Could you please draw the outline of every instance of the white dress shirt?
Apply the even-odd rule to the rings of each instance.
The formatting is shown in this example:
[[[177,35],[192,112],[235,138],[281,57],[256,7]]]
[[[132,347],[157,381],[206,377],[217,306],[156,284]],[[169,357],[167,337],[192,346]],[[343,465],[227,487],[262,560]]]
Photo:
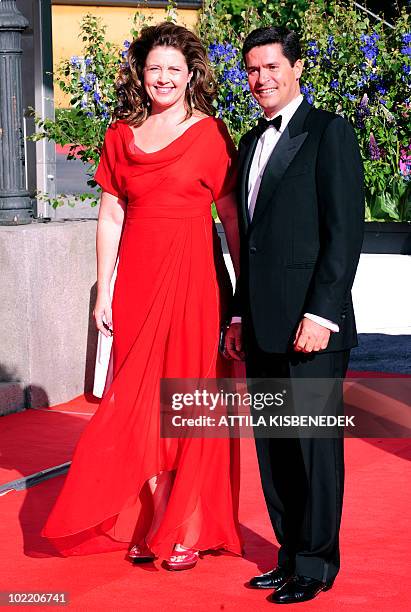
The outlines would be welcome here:
[[[269,119],[273,119],[279,115],[282,117],[280,131],[273,126],[268,127],[260,137],[257,143],[250,168],[248,184],[248,203],[250,220],[252,219],[263,175],[269,159],[275,147],[293,115],[303,100],[303,96],[299,95],[274,116]]]
[[[250,168],[248,184],[248,206],[250,219],[252,219],[263,175],[269,159],[282,134],[292,117],[303,100],[303,96],[300,94],[270,119],[272,119],[280,115],[282,116],[280,131],[273,126],[268,127],[260,137],[257,143]],[[311,313],[304,313],[304,316],[325,327],[334,332],[339,332],[339,326],[333,322]],[[231,323],[241,322],[241,317],[232,317]]]

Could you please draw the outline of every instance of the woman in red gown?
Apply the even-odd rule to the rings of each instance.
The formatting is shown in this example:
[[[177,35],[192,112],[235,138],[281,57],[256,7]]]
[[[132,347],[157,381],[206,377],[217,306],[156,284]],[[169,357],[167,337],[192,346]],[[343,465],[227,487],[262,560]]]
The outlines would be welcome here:
[[[97,231],[98,295],[94,314],[98,328],[105,334],[113,333],[112,368],[101,404],[80,438],[62,490],[42,532],[64,556],[128,549],[128,559],[147,562],[156,556],[165,558],[168,569],[184,569],[195,566],[199,551],[224,549],[241,555],[241,544],[238,522],[239,460],[238,440],[201,438],[164,438],[160,437],[159,378],[215,378],[227,375],[227,365],[217,352],[222,310],[221,290],[215,262],[223,260],[221,252],[217,252],[211,210],[213,200],[223,224],[234,266],[238,274],[238,236],[236,207],[233,192],[235,185],[235,148],[223,122],[212,117],[214,88],[204,48],[194,33],[169,23],[145,28],[129,49],[128,67],[121,72],[117,85],[120,103],[115,113],[117,119],[107,130],[101,158],[95,178],[103,190]],[[109,297],[109,284],[118,255],[119,263],[112,304]]]

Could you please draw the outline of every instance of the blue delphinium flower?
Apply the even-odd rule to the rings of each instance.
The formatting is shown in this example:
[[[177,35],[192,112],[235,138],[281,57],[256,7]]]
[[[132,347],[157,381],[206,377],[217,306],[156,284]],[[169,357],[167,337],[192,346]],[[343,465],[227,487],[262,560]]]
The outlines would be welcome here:
[[[336,50],[334,36],[330,35],[331,36],[328,36],[327,54],[330,58]]]
[[[241,68],[238,64],[232,67],[225,67],[223,70],[222,77],[224,81],[228,81],[235,84],[241,84],[246,77],[245,71],[241,69]]]
[[[306,83],[308,84],[302,86],[301,88],[301,92],[305,97],[307,101],[310,105],[312,105],[314,101],[314,96],[312,95],[315,91],[315,89],[312,83]]]
[[[101,97],[99,93],[98,92],[94,92],[93,95],[94,100],[98,103],[101,99]]]
[[[355,101],[356,100],[356,96],[355,95],[348,92],[347,92],[343,94],[343,97],[345,97],[349,100],[351,101]]]
[[[209,58],[212,63],[217,64],[228,62],[237,57],[238,51],[232,44],[228,43],[219,43],[215,41],[208,46],[208,52]]]
[[[70,64],[75,68],[80,68],[81,66],[81,59],[77,56],[72,56],[70,59]]]
[[[92,91],[94,83],[96,82],[96,76],[95,74],[90,72],[84,76],[80,77],[80,83],[82,86],[84,92],[87,93],[91,91]]]
[[[312,40],[307,42],[307,56],[309,59],[309,64],[311,67],[317,65],[318,61],[318,57],[320,53],[320,52],[317,41]]]
[[[374,33],[370,35],[364,35],[366,34],[361,35],[361,40],[362,44],[360,48],[364,55],[366,59],[370,61],[374,67],[376,64],[376,59],[379,53],[378,45],[376,44],[379,39],[379,34]]]
[[[124,48],[121,53],[121,56],[124,61],[126,57],[127,57],[129,48],[130,48],[131,43],[129,42],[131,41],[125,40],[123,44]]]
[[[402,43],[403,45],[401,49],[401,53],[406,56],[411,57],[411,33],[407,33],[403,35],[402,36]]]
[[[333,89],[338,89],[339,85],[339,81],[337,79],[333,79],[330,84],[330,87]]]
[[[260,116],[261,112],[259,105],[255,99],[250,93],[248,96],[248,105],[249,111],[251,114],[251,118],[252,120],[256,119]]]
[[[209,58],[216,68],[217,80],[220,90],[224,94],[218,99],[217,110],[217,115],[221,117],[228,113],[233,114],[231,119],[236,121],[241,121],[239,109],[244,100],[250,97],[247,75],[242,65],[238,51],[231,43],[219,43],[215,41],[209,45],[208,52]]]
[[[80,82],[82,86],[84,92],[87,93],[91,91],[92,89],[92,84],[84,77],[80,77]]]
[[[236,107],[235,102],[236,102],[233,91],[228,91],[225,98],[225,110],[231,113],[235,110]]]
[[[85,60],[84,61],[86,66],[89,67],[92,63],[92,59],[90,58],[85,58]]]
[[[320,62],[322,66],[327,70],[332,68],[332,61],[334,57],[336,49],[334,36],[329,35],[327,41],[327,46],[326,50],[321,58]],[[312,46],[312,52],[316,55],[316,47]],[[317,55],[313,58],[313,63],[310,65],[315,65]],[[310,52],[311,54],[311,49]]]
[[[104,104],[106,103],[100,101],[98,104],[102,112],[101,113],[101,118],[102,120],[106,120],[109,119],[110,115],[107,104]]]

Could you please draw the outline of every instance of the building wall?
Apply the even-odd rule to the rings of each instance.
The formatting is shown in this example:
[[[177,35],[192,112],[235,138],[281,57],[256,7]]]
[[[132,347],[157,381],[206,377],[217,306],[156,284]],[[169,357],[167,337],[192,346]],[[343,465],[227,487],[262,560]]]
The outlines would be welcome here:
[[[107,39],[122,46],[125,39],[130,39],[130,32],[136,10],[130,7],[88,6],[62,5],[52,6],[53,48],[53,62],[55,69],[63,60],[75,55],[82,55],[82,41],[78,38],[80,21],[85,14],[90,13],[102,18],[107,27],[106,33]],[[194,9],[179,9],[178,14],[180,19],[179,23],[191,29],[195,27],[198,17],[198,12]],[[138,11],[145,15],[152,15],[154,24],[164,20],[165,14],[164,8],[145,8]],[[68,107],[68,99],[56,86],[55,91],[55,102],[57,107]]]
[[[96,299],[96,269],[95,246],[96,220],[43,222],[24,226],[0,226],[0,296],[0,316],[5,330],[0,345],[0,414],[26,407],[41,407],[62,403],[85,392],[89,392],[93,389],[97,341],[97,332],[92,314]]]

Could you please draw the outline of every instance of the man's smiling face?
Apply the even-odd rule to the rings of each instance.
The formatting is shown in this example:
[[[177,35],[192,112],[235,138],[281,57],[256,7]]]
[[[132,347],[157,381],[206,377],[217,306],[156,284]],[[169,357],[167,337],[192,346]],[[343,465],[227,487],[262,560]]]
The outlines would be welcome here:
[[[284,54],[281,44],[273,43],[252,48],[245,56],[246,67],[250,89],[252,94],[264,111],[267,117],[273,116],[283,108],[300,93],[299,79],[303,68],[302,62],[299,58],[293,66]]]

